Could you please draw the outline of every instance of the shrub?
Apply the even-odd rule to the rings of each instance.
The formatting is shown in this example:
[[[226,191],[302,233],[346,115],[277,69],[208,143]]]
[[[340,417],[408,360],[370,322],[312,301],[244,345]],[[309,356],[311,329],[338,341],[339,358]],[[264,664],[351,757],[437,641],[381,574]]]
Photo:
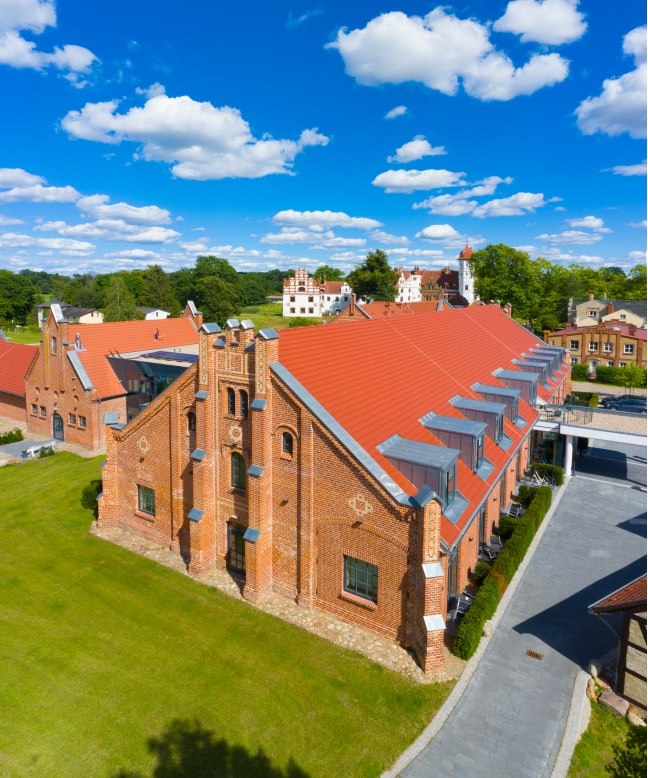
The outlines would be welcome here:
[[[490,566],[487,562],[483,561],[478,561],[474,569],[472,574],[473,578],[477,584],[481,584],[489,573],[490,571]]]
[[[0,445],[3,445],[15,442],[22,441],[24,437],[21,430],[19,428],[15,428],[5,433],[0,435]]]
[[[289,328],[310,326],[321,324],[322,323],[321,319],[298,316],[298,317],[289,318],[288,325]]]
[[[607,772],[614,778],[633,778],[646,775],[647,764],[646,733],[644,728],[639,726],[630,726],[623,745],[616,745],[612,748],[616,759],[613,764],[607,767]]]
[[[483,581],[470,608],[463,618],[457,632],[452,650],[455,655],[463,659],[469,659],[478,647],[483,631],[483,624],[495,614],[500,599],[514,575],[525,555],[539,526],[551,505],[552,491],[550,487],[545,486],[535,489],[533,498],[524,516],[517,520],[504,516],[500,520],[499,534],[504,537],[503,530],[511,522],[514,528],[510,537],[504,548],[497,557],[489,573]],[[475,574],[478,567],[480,563],[475,567]]]
[[[98,511],[97,500],[102,488],[102,482],[100,478],[99,480],[93,480],[83,488],[80,500],[82,507],[92,511],[96,518]]]
[[[501,515],[499,520],[498,531],[499,536],[504,540],[508,540],[512,536],[518,520],[506,515]]]
[[[564,483],[564,469],[558,465],[537,463],[539,462],[532,462],[531,467],[537,471],[540,476],[548,477],[554,485],[559,486]]]
[[[630,374],[626,374],[627,368],[598,365],[596,369],[596,383],[630,387],[646,387],[646,369],[638,367],[636,369],[633,367]],[[589,364],[576,364],[572,366],[572,379],[576,381],[583,381],[587,380]],[[579,394],[574,391],[574,395]]]
[[[525,507],[529,505],[533,499],[537,491],[537,487],[534,487],[527,484],[520,484],[517,498],[520,503]]]
[[[53,456],[55,453],[55,451],[53,447],[50,447],[46,448],[41,448],[39,452],[38,453],[38,458],[44,458]]]
[[[572,405],[581,405],[593,408],[598,407],[599,400],[599,396],[597,393],[589,392],[574,391],[572,394]]]

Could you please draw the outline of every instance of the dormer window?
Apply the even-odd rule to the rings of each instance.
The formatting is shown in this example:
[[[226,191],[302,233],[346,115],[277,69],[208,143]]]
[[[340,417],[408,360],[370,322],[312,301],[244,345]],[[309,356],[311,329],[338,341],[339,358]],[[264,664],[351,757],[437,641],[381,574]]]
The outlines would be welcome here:
[[[497,415],[495,425],[496,442],[499,443],[504,435],[504,417],[502,413],[501,415]],[[515,417],[517,417],[517,402],[516,400],[514,411]]]
[[[449,468],[442,473],[440,483],[440,496],[444,509],[451,504],[455,497],[456,491],[456,465],[453,463]]]
[[[471,419],[439,415],[431,412],[420,418],[420,422],[446,446],[459,451],[462,461],[475,473],[484,462],[484,436],[488,428],[486,421],[476,421]]]
[[[483,435],[477,437],[473,439],[473,467],[475,471],[483,464],[484,456],[484,439]]]

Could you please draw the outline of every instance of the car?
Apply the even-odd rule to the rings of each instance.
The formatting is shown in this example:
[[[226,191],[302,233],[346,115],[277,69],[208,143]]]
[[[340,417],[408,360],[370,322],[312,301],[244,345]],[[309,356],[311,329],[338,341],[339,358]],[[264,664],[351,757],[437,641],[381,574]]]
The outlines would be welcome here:
[[[610,403],[615,403],[620,400],[634,400],[636,399],[646,401],[646,398],[637,395],[629,394],[622,394],[620,395],[613,395],[604,397],[601,401],[602,406],[607,408]]]
[[[625,398],[616,400],[608,403],[607,409],[612,410],[635,413],[641,413],[645,414],[647,410],[646,398],[634,397],[632,398]]]

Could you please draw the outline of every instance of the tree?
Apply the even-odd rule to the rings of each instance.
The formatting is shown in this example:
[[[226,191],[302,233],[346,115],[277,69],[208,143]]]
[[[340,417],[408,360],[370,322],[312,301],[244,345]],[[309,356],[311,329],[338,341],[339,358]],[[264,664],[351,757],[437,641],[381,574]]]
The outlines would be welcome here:
[[[344,279],[344,276],[341,270],[327,265],[322,265],[313,273],[313,277],[318,280],[333,281],[340,281]]]
[[[105,294],[104,321],[109,322],[124,321],[133,320],[139,318],[138,312],[136,308],[135,299],[121,276],[115,276],[111,278]]]
[[[240,307],[240,296],[237,288],[220,277],[214,276],[208,276],[200,280],[200,295],[195,295],[196,301],[204,316],[204,320],[208,322],[215,322],[222,326],[227,319],[235,315]]]
[[[363,298],[384,301],[393,301],[396,296],[397,288],[398,272],[392,269],[388,262],[388,255],[380,249],[369,253],[365,261],[348,275],[347,281],[357,296]]]
[[[631,726],[627,734],[623,745],[614,745],[612,749],[615,755],[615,761],[605,769],[614,778],[635,778],[646,775],[647,765],[646,732],[645,727]]]
[[[21,325],[25,324],[39,296],[36,288],[30,279],[7,270],[0,270],[0,321],[11,322]]]
[[[169,278],[160,265],[150,265],[142,274],[142,286],[139,298],[140,305],[158,308],[169,311],[173,316],[177,313],[180,307],[174,293]]]
[[[623,386],[627,388],[640,387],[644,386],[645,378],[645,371],[634,362],[630,362],[624,369],[621,377],[622,379]]]

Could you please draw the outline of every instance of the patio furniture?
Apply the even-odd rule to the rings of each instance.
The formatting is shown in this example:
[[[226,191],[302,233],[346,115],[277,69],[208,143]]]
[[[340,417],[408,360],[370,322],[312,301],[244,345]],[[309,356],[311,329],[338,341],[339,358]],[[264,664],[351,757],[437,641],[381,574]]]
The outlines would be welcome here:
[[[485,543],[481,543],[478,558],[482,561],[491,562],[495,560],[499,551],[489,544]]]
[[[504,546],[500,536],[496,535],[491,535],[489,542],[489,547],[501,550]]]

